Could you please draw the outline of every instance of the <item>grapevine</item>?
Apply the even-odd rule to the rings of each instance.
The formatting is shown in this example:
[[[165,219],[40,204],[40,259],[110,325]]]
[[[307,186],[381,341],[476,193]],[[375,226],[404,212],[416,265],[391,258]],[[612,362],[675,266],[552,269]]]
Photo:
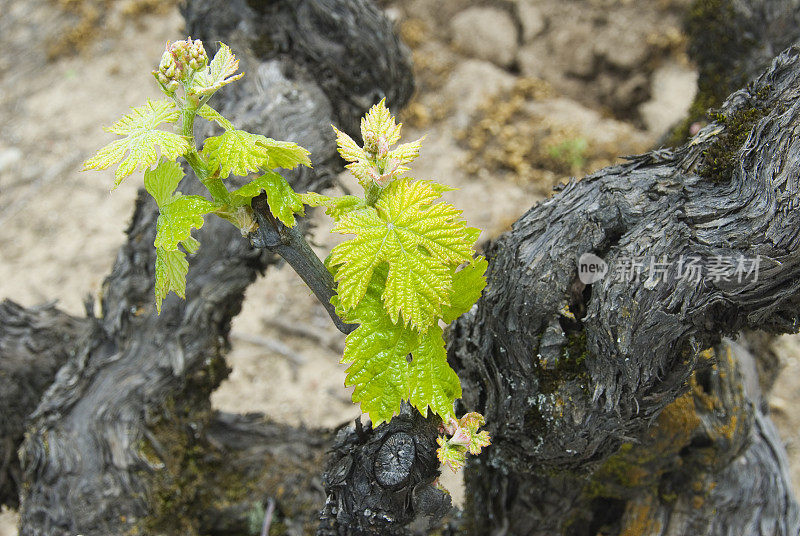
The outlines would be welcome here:
[[[361,120],[362,145],[335,128],[339,153],[363,188],[363,196],[330,197],[312,192],[297,195],[278,170],[312,165],[307,150],[292,142],[281,141],[240,130],[207,103],[216,91],[242,77],[234,54],[223,43],[210,62],[201,41],[188,39],[168,44],[153,77],[167,98],[136,107],[106,130],[123,137],[105,146],[84,163],[84,169],[102,170],[116,165],[114,188],[135,171],[144,171],[144,186],[158,206],[154,294],[157,314],[170,290],[184,299],[190,256],[202,246],[191,232],[202,227],[209,213],[231,222],[256,244],[268,248],[272,242],[294,250],[307,266],[318,264],[323,275],[317,277],[291,263],[324,303],[339,328],[348,333],[342,363],[349,364],[345,384],[354,388],[353,399],[377,426],[398,414],[405,400],[427,417],[429,411],[442,418],[439,459],[455,470],[463,464],[467,452],[478,454],[489,442],[488,432],[478,432],[484,418],[473,412],[456,419],[453,402],[461,396],[460,380],[447,361],[443,327],[474,306],[485,286],[486,260],[474,252],[480,230],[467,226],[460,211],[440,198],[453,188],[428,180],[417,180],[404,176],[419,153],[422,139],[398,145],[401,129],[382,100]],[[295,228],[296,215],[304,216],[304,205],[323,207],[336,223],[332,231],[352,237],[334,248],[322,266]],[[185,174],[179,160],[183,157],[210,195],[184,195],[177,189]],[[193,135],[196,116],[221,126],[223,133],[198,142]],[[259,176],[234,190],[225,182],[232,175],[245,177],[254,173]],[[266,193],[266,207],[261,208],[262,191]],[[174,124],[175,132],[161,129]]]

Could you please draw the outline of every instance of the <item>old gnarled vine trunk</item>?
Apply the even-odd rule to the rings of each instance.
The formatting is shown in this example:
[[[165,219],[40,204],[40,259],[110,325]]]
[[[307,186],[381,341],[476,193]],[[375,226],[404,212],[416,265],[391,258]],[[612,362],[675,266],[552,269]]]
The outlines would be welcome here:
[[[720,336],[754,328],[776,333],[796,331],[800,321],[800,214],[797,210],[800,187],[800,140],[796,133],[800,118],[800,48],[790,47],[752,84],[730,96],[710,124],[680,149],[654,151],[568,184],[554,197],[533,208],[490,248],[489,285],[476,309],[456,323],[450,351],[465,384],[464,406],[484,412],[495,442],[487,454],[472,462],[468,470],[469,522],[474,533],[533,534],[798,534],[800,515],[791,490],[782,445],[765,414],[754,362]],[[578,278],[577,259],[590,252],[606,260],[610,275],[587,286]],[[758,274],[713,275],[719,258],[761,267]],[[703,268],[701,279],[680,273],[682,262],[691,260]],[[623,276],[633,262],[642,263],[639,271]]]
[[[753,84],[733,94],[708,126],[682,147],[654,151],[572,183],[527,213],[489,249],[489,285],[480,303],[451,328],[449,353],[465,389],[462,409],[483,411],[495,444],[467,467],[467,513],[443,530],[473,534],[668,535],[798,534],[800,515],[789,485],[782,445],[763,410],[768,380],[757,378],[765,350],[751,337],[737,343],[723,337],[749,328],[785,333],[797,330],[800,295],[799,137],[800,50],[791,47],[769,66],[763,62],[797,39],[798,1],[699,1],[693,10],[695,49],[701,70],[701,104],[711,106],[752,76],[767,69]],[[387,426],[344,428],[336,432],[277,425],[260,415],[239,416],[211,411],[209,396],[227,372],[224,360],[230,320],[238,313],[245,287],[276,259],[241,239],[231,227],[210,221],[202,230],[203,247],[191,262],[186,302],[168,298],[158,319],[152,312],[155,205],[145,195],[139,197],[127,239],[105,286],[101,317],[72,318],[47,305],[26,310],[7,301],[0,308],[0,398],[4,410],[0,425],[0,502],[14,505],[21,493],[21,534],[37,536],[143,534],[257,534],[269,497],[277,500],[274,526],[288,534],[407,534],[412,520],[417,533],[448,510],[450,501],[431,485],[438,471],[433,453],[437,424],[408,409]],[[187,31],[207,42],[223,40],[236,51],[248,76],[218,100],[223,113],[246,129],[300,142],[312,151],[315,168],[291,174],[295,189],[318,189],[341,168],[328,124],[335,123],[356,135],[358,117],[383,95],[396,107],[407,101],[412,89],[408,58],[381,14],[365,0],[196,0],[186,5]],[[613,271],[630,258],[677,260],[682,255],[708,267],[716,257],[761,258],[759,279],[691,282],[678,276],[674,262],[656,279],[646,266],[635,282],[608,277],[587,286],[577,278],[576,258],[588,251],[603,258]],[[411,461],[397,455],[398,447],[414,450]],[[15,457],[31,412],[20,461]],[[697,24],[709,16],[719,26]],[[721,50],[706,45],[727,39]]]

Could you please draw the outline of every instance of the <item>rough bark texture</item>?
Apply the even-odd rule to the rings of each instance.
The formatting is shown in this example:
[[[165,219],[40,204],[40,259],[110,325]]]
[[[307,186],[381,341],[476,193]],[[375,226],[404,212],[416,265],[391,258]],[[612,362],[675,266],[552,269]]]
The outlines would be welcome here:
[[[22,451],[25,484],[22,490],[21,527],[22,535],[224,534],[264,509],[259,497],[297,494],[277,506],[288,533],[304,534],[317,525],[313,512],[323,504],[319,485],[314,500],[291,485],[308,481],[318,474],[326,431],[305,432],[260,422],[217,416],[210,409],[209,394],[228,373],[223,359],[231,319],[239,312],[244,290],[275,258],[251,246],[230,224],[210,219],[197,237],[203,246],[190,260],[186,301],[168,297],[158,318],[153,309],[154,238],[157,209],[148,195],[139,196],[126,242],[104,287],[101,318],[93,323],[93,332],[74,351],[34,413]],[[290,181],[296,190],[320,189],[341,169],[330,124],[342,125],[354,135],[358,119],[380,96],[399,108],[412,93],[410,65],[387,20],[370,4],[362,1],[316,0],[284,2],[198,1],[186,5],[187,32],[207,43],[223,40],[237,52],[246,78],[216,99],[216,106],[239,127],[275,138],[297,141],[312,152],[315,168],[291,173]],[[185,193],[196,190],[188,179],[180,187]],[[239,434],[254,445],[226,437]]]
[[[567,185],[557,195],[533,208],[490,248],[489,284],[477,308],[456,323],[450,351],[463,380],[465,407],[485,413],[494,441],[492,448],[469,468],[470,517],[477,533],[541,534],[566,533],[725,534],[797,534],[800,523],[775,432],[750,398],[739,392],[735,359],[726,364],[718,351],[709,369],[703,350],[717,346],[722,334],[734,334],[746,328],[789,333],[797,330],[800,293],[800,218],[796,210],[800,171],[798,148],[800,50],[792,47],[777,58],[764,75],[728,99],[714,122],[681,149],[654,151]],[[758,279],[712,280],[707,272],[699,283],[678,274],[680,257],[697,258],[706,271],[721,257],[760,259]],[[606,260],[610,275],[586,287],[578,278],[577,258],[591,252]],[[659,475],[651,464],[663,462],[679,440],[647,445],[651,434],[674,433],[676,419],[686,436],[678,458]],[[618,269],[633,257],[645,261],[639,279],[617,278]],[[619,475],[631,495],[605,490],[604,471]],[[628,522],[633,518],[661,523],[636,532]],[[663,274],[655,273],[650,261],[670,263]],[[759,478],[741,474],[744,467],[758,467]],[[689,400],[684,393],[693,383],[700,386]]]
[[[22,441],[25,429],[25,419],[37,406],[47,388],[53,381],[58,370],[92,330],[93,319],[79,319],[60,312],[51,304],[25,309],[13,302],[7,300],[0,303],[0,408],[4,408],[0,414],[0,503],[17,508],[22,477],[17,451]]]
[[[354,430],[345,429],[340,432],[326,467],[324,479],[328,495],[317,536],[335,536],[353,534],[380,534],[384,535],[407,534],[406,525],[418,518],[421,530],[426,528],[425,517],[431,517],[429,521],[436,522],[451,509],[450,496],[430,484],[439,476],[438,461],[435,455],[438,418],[432,414],[426,419],[408,405],[404,405],[402,412],[389,423],[373,429],[365,429],[358,423]]]

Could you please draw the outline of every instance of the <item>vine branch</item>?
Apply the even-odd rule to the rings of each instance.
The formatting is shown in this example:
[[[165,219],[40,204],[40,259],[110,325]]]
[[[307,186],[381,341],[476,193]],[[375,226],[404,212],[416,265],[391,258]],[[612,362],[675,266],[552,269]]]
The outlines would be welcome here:
[[[252,199],[251,205],[258,223],[259,227],[256,233],[251,234],[251,241],[257,247],[266,249],[281,256],[295,271],[303,280],[322,304],[336,327],[339,331],[346,335],[357,328],[357,324],[347,324],[339,317],[330,301],[332,297],[336,295],[335,284],[333,277],[299,231],[295,228],[290,228],[274,218],[269,210],[266,192]]]

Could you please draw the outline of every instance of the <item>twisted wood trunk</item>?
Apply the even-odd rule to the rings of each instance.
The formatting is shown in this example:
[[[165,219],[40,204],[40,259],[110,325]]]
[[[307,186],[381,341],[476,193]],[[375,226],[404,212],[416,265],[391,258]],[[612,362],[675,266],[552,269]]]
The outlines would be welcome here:
[[[720,344],[721,336],[749,328],[779,333],[797,331],[800,282],[800,217],[796,210],[800,188],[800,139],[796,134],[800,118],[800,49],[792,47],[779,56],[761,77],[729,97],[713,122],[680,149],[654,151],[567,185],[557,195],[530,210],[490,248],[489,284],[477,308],[456,323],[449,348],[464,383],[464,406],[485,413],[494,442],[488,453],[472,463],[467,474],[471,526],[476,533],[541,534],[796,534],[800,527],[797,505],[791,492],[782,448],[768,419],[761,412],[759,393],[742,389],[739,361]],[[578,278],[578,259],[589,252],[605,260],[609,275],[587,286]],[[720,278],[713,271],[720,259],[750,262],[760,259],[759,273]],[[703,270],[700,280],[680,273],[682,261],[694,260]],[[637,278],[618,277],[632,259],[643,264]]]

